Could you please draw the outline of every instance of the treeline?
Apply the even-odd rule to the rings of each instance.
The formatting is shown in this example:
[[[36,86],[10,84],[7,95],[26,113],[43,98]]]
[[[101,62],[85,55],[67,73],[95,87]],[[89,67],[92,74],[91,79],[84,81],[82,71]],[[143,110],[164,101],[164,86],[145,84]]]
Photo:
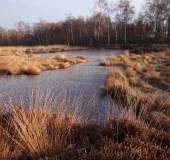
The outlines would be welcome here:
[[[104,44],[131,44],[129,43],[138,44],[151,44],[155,43],[164,44],[170,44],[170,0],[145,0],[145,3],[137,17],[135,14],[135,8],[131,2],[127,0],[120,0],[116,3],[112,2],[110,5],[106,0],[97,0],[94,4],[94,6],[91,10],[91,16],[86,18],[82,17],[75,18],[71,14],[67,14],[65,21],[51,23],[41,20],[31,26],[21,21],[21,22],[15,24],[15,28],[8,30],[0,27],[0,46],[26,45],[30,46],[35,45],[49,45],[56,44],[79,45],[84,45],[88,46]]]

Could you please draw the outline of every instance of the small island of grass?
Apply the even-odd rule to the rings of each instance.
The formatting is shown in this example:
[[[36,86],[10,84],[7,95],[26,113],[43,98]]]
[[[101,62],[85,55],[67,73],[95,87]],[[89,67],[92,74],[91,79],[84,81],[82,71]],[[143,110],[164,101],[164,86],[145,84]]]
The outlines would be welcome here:
[[[51,70],[64,69],[76,64],[81,63],[83,63],[86,58],[87,60],[87,56],[81,55],[78,56],[74,58],[70,58],[66,57],[66,53],[55,55],[50,56],[46,57],[38,56],[34,56],[31,49],[21,48],[14,48],[14,47],[11,49],[7,47],[6,49],[1,49],[0,52],[1,57],[0,55],[1,60],[0,65],[0,75],[19,75],[23,74],[32,75],[37,75],[41,73],[42,71]]]

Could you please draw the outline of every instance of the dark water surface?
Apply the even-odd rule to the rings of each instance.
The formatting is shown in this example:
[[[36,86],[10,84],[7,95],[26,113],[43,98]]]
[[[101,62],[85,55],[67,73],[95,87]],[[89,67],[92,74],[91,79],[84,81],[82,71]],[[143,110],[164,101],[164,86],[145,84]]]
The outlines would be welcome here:
[[[34,76],[23,75],[17,76],[10,76],[2,77],[0,81],[0,92],[6,95],[9,95],[17,99],[22,96],[24,101],[28,101],[30,92],[38,89],[38,90],[42,91],[46,89],[50,89],[56,95],[62,91],[66,91],[70,95],[77,95],[81,94],[85,97],[85,101],[88,101],[95,93],[97,101],[97,105],[100,106],[104,104],[106,98],[101,98],[100,85],[104,83],[106,77],[112,70],[117,67],[107,67],[99,66],[100,62],[107,57],[114,55],[123,54],[124,50],[83,50],[79,51],[73,51],[67,52],[67,57],[75,57],[79,55],[84,55],[89,56],[85,63],[78,64],[66,69],[62,69],[51,71],[43,71],[40,75]],[[58,52],[59,53],[50,53],[35,55],[38,56],[47,56],[52,55],[63,54]]]

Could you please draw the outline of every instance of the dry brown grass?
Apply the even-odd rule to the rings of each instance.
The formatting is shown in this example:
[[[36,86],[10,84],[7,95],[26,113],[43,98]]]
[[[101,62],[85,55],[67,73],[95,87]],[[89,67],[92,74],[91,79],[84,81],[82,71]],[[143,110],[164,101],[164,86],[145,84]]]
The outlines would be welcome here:
[[[60,62],[58,63],[59,67],[59,68],[64,69],[70,67],[70,63],[68,62]]]
[[[54,97],[48,90],[47,92],[34,94],[30,95],[30,102],[29,106],[25,106],[23,101],[18,102],[19,106],[13,106],[12,100],[9,104],[4,103],[1,107],[0,118],[0,158],[5,160],[10,159],[36,159],[42,157],[46,155],[51,156],[60,152],[63,152],[68,144],[68,139],[70,135],[71,129],[74,124],[80,123],[80,121],[84,121],[88,120],[89,113],[91,110],[92,104],[90,104],[84,108],[81,108],[82,104],[82,96],[75,97],[73,101],[69,101],[69,97],[66,97],[66,93],[63,91],[58,95]]]
[[[31,47],[17,46],[18,47],[13,46],[5,47],[6,46],[0,47],[0,56],[6,56],[15,55],[19,56],[23,55],[21,56],[27,55],[32,56],[32,54],[45,53],[49,53],[62,52],[78,50],[83,50],[90,49],[90,47],[79,46],[75,46],[59,45],[51,45],[47,46],[35,46]]]
[[[166,50],[168,51],[155,53],[152,52],[139,55],[133,54],[129,54],[118,56],[120,62],[124,66],[124,70],[119,71],[119,77],[114,75],[118,75],[116,71],[111,72],[107,77],[104,85],[101,86],[101,91],[110,96],[120,104],[132,111],[134,113],[144,121],[148,123],[149,126],[153,126],[165,130],[170,130],[170,98],[169,100],[170,83],[168,70],[170,58],[167,56],[170,50]],[[160,90],[162,88],[163,92]]]
[[[115,70],[108,75],[106,79],[105,84],[100,86],[101,89],[104,94],[109,95],[114,99],[118,101],[123,105],[127,104],[127,103],[131,98],[129,97],[136,97],[136,92],[129,84],[126,77],[122,71],[120,70]]]
[[[121,107],[125,108],[125,112],[127,112],[130,114],[130,117],[139,119],[142,121],[147,123],[149,127],[154,127],[168,131],[170,131],[170,100],[169,96],[153,88],[147,83],[143,81],[139,82],[141,83],[135,82],[139,80],[134,77],[134,79],[129,79],[123,71],[119,70],[115,70],[108,75],[106,79],[105,84],[101,86],[102,93],[110,97],[114,100],[116,100],[116,103]],[[155,112],[161,117],[157,117],[157,121],[154,121],[155,117],[153,116]]]
[[[170,56],[169,58],[170,51],[168,48],[167,50],[160,52],[148,52],[150,53],[144,52],[144,54],[137,54],[129,53],[129,51],[125,51],[125,55],[120,55],[116,57],[114,56],[110,56],[112,57],[108,58],[99,64],[99,65],[110,66],[116,66],[121,65],[124,67],[126,75],[130,80],[132,83],[132,78],[134,81],[134,77],[136,77],[136,73],[137,74],[141,75],[142,79],[151,85],[155,87],[157,87],[166,91],[170,91],[170,83],[169,79],[170,75]],[[139,83],[140,86],[140,77],[138,81]]]
[[[66,55],[68,54],[66,53],[62,53],[64,54],[59,54],[55,56],[55,59],[60,60],[67,60]],[[52,58],[52,57],[51,56],[51,58]],[[53,58],[54,58],[54,57],[53,56]]]
[[[13,75],[11,74],[15,75],[23,73],[22,72],[21,67],[24,63],[25,64],[26,57],[25,59],[25,57],[15,56],[3,56],[2,58],[1,56],[0,69],[0,74],[2,75],[6,74],[9,75]]]
[[[30,48],[32,49],[34,54],[41,53],[48,53],[63,52],[70,51],[79,50],[83,50],[90,49],[90,47],[79,46],[75,46],[61,45],[51,45],[47,46],[37,46]]]
[[[120,62],[120,57],[117,56],[117,57],[113,55],[112,56],[108,58],[103,60],[104,61],[98,64],[101,66],[113,66],[122,65],[121,60]]]
[[[121,154],[121,159],[135,159],[133,158],[153,160],[153,156],[155,160],[164,159],[168,159],[170,155],[170,132],[167,132],[153,128],[146,123],[143,122],[142,119],[133,119],[133,117],[127,117],[128,113],[127,113],[119,118],[109,117],[111,118],[106,124],[90,123],[86,123],[92,110],[91,106],[84,109],[81,106],[83,97],[77,97],[72,101],[67,100],[65,93],[63,91],[60,95],[53,97],[48,91],[42,95],[38,92],[36,96],[36,100],[34,100],[33,93],[30,99],[29,107],[25,107],[22,100],[17,107],[13,106],[12,102],[4,106],[7,110],[3,113],[3,108],[0,112],[0,158],[4,160],[13,159],[24,160],[44,159],[42,160],[61,159],[112,159],[119,160]],[[156,119],[157,113],[152,113],[152,122],[155,126],[159,120],[162,122],[162,127],[156,127],[160,129],[166,126],[167,122],[169,119]]]
[[[80,55],[80,56],[75,57],[80,59],[84,60],[89,58],[88,57],[84,55]]]
[[[65,142],[67,138],[67,135],[71,126],[71,122],[69,122],[69,119],[63,117],[58,115],[54,115],[49,111],[45,111],[41,109],[28,109],[27,111],[23,108],[18,109],[20,110],[15,110],[11,115],[10,117],[4,119],[6,123],[10,123],[9,124],[8,128],[4,128],[2,132],[4,134],[3,137],[5,142],[5,139],[10,139],[10,141],[5,143],[9,143],[10,151],[14,153],[9,154],[11,153],[9,152],[8,154],[9,158],[14,155],[19,156],[17,157],[23,156],[27,156],[34,157],[38,157],[42,156],[47,153],[56,151],[64,147]],[[12,145],[16,146],[15,150],[13,151],[12,150]],[[17,150],[21,155],[14,154]]]
[[[27,49],[28,48],[24,47],[19,46],[21,47],[0,47],[0,56],[25,56],[26,55],[26,51]]]
[[[64,69],[69,67],[72,65],[79,63],[83,63],[85,61],[79,58],[70,58],[66,57],[66,54],[60,54],[56,56],[42,57],[28,57],[30,58],[23,56],[4,56],[0,57],[1,58],[0,67],[0,74],[3,75],[17,75],[24,74],[33,75],[37,75],[41,73],[41,71],[50,70]]]
[[[128,77],[135,77],[137,73],[136,74],[136,70],[135,72],[132,67],[126,67],[124,71],[127,78]]]
[[[33,66],[31,67],[29,67],[22,70],[24,71],[21,71],[25,74],[30,75],[38,75],[42,72],[41,71],[38,67],[34,66],[36,67]]]
[[[70,64],[74,64],[83,63],[85,61],[81,59],[76,57],[77,58],[71,58],[68,60]]]

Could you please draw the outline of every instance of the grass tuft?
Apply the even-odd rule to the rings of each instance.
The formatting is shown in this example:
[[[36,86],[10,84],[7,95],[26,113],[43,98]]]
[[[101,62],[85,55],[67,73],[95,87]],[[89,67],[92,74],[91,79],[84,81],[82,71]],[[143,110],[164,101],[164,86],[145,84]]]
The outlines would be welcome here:
[[[64,69],[69,67],[72,65],[79,63],[83,63],[85,61],[79,58],[70,58],[66,57],[66,54],[60,54],[56,56],[41,57],[37,57],[31,56],[32,57],[16,56],[4,56],[1,58],[0,67],[0,75],[18,75],[22,74],[33,75],[38,75],[42,72],[40,71],[51,70]]]
[[[41,72],[42,71],[38,68],[33,66],[31,67],[30,67],[26,69],[22,72],[24,72],[24,74],[31,75],[39,75]]]
[[[59,68],[64,69],[70,67],[70,63],[68,62],[59,62]]]
[[[3,108],[0,112],[0,148],[1,153],[0,158],[4,160],[11,159],[23,159],[28,160],[41,159],[45,160],[58,159],[80,159],[113,159],[117,160],[120,159],[120,154],[122,159],[133,159],[134,155],[138,159],[145,159],[152,160],[153,158],[157,160],[161,159],[168,159],[170,155],[169,151],[170,145],[170,133],[165,131],[152,128],[141,119],[135,119],[127,117],[128,110],[126,110],[126,114],[117,118],[111,117],[105,124],[93,123],[88,122],[92,107],[87,107],[86,109],[82,108],[82,97],[75,97],[73,101],[71,101],[66,97],[65,93],[62,93],[56,97],[53,97],[48,91],[42,95],[39,94],[30,96],[30,104],[26,107],[23,101],[16,107],[11,107],[12,105],[5,105],[5,107],[9,107],[4,113]],[[157,124],[158,119],[156,119],[157,113],[153,112],[152,117],[153,123]],[[162,125],[167,127],[164,122],[166,121],[160,118]],[[94,102],[91,103],[95,106]]]
[[[88,57],[84,55],[80,55],[75,58],[78,58],[84,60],[88,59]]]
[[[170,130],[170,101],[169,97],[170,85],[168,69],[167,64],[169,64],[169,50],[164,50],[166,51],[156,53],[152,52],[141,54],[135,54],[131,52],[127,54],[123,55],[117,56],[119,63],[122,63],[123,67],[123,70],[115,71],[111,72],[107,77],[104,84],[101,87],[102,92],[103,92],[117,102],[121,106],[122,106],[128,110],[132,110],[136,117],[147,123],[149,127],[153,126],[159,129],[162,129],[168,131]],[[111,57],[105,60],[106,60],[113,58]]]

